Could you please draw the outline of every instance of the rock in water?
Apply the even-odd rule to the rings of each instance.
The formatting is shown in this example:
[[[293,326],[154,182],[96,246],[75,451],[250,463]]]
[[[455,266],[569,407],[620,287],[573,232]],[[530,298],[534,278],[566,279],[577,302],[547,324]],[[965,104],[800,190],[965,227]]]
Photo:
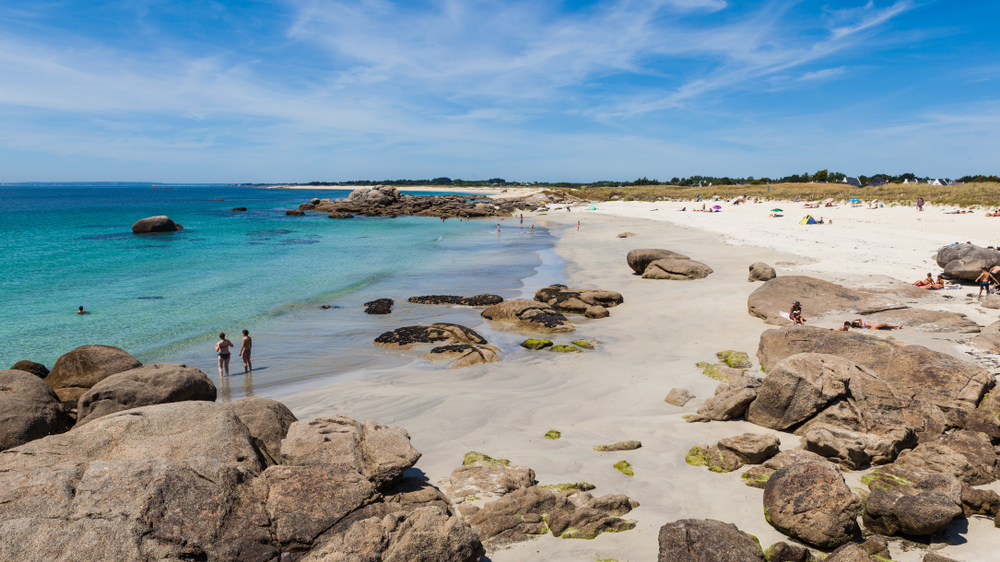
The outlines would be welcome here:
[[[305,212],[301,210],[295,209],[289,209],[285,211],[285,215],[288,216],[304,216]]]
[[[132,230],[134,234],[164,232],[172,232],[184,228],[170,219],[168,216],[157,216],[149,217],[136,221],[132,226]]]
[[[86,345],[77,348],[62,356],[57,360],[45,382],[50,385],[62,401],[77,400],[89,389],[102,380],[114,374],[141,367],[141,363],[125,351],[115,347],[100,345]]]
[[[659,545],[658,562],[762,562],[766,559],[755,537],[739,530],[735,525],[714,520],[683,519],[661,526],[658,538]]]
[[[857,291],[814,278],[802,276],[787,276],[767,281],[750,295],[747,302],[749,314],[762,319],[769,324],[787,325],[792,323],[780,315],[781,312],[788,312],[794,301],[801,301],[805,321],[829,314],[865,315],[887,310],[904,309],[906,305],[894,299],[881,295]]]
[[[566,333],[576,331],[564,315],[547,304],[523,299],[518,299],[504,302],[493,306],[480,313],[483,318],[503,323],[513,323],[516,330],[540,333]]]
[[[688,259],[662,259],[651,262],[642,275],[643,279],[691,280],[704,278],[713,273],[712,268],[703,263]]]
[[[248,210],[247,207],[238,207],[230,209],[231,212],[244,212]]]
[[[538,339],[530,338],[523,341],[520,345],[522,347],[530,350],[535,351],[549,347],[553,346],[553,342],[551,340],[543,339]]]
[[[201,370],[183,365],[154,364],[141,367],[109,376],[96,384],[79,399],[77,427],[106,415],[138,407],[191,400],[199,400],[213,402],[217,399],[217,390],[211,379]]]
[[[349,219],[354,218],[354,215],[344,212],[339,212],[335,211],[328,214],[328,218],[333,219]]]
[[[49,385],[33,374],[18,370],[0,370],[0,410],[3,414],[0,420],[0,451],[4,451],[46,436],[64,432],[69,429],[69,421],[64,414],[58,398]]]
[[[393,299],[382,298],[364,303],[366,307],[365,313],[369,314],[378,315],[390,314],[394,303]]]
[[[42,364],[22,359],[9,368],[12,370],[16,370],[28,372],[42,379],[46,378],[49,373],[49,369]]]
[[[436,323],[429,326],[410,326],[399,328],[391,332],[386,332],[377,337],[374,342],[377,345],[392,349],[410,349],[427,344],[465,344],[486,345],[488,341],[475,331],[460,325],[448,323]]]
[[[980,274],[983,267],[989,269],[996,265],[1000,264],[1000,251],[984,248],[971,244],[956,244],[940,248],[937,253],[936,259],[938,266],[944,269],[944,274],[950,278],[957,278],[973,282]]]
[[[819,548],[835,548],[860,535],[860,529],[856,519],[861,503],[844,481],[840,472],[825,463],[801,462],[784,467],[771,475],[765,488],[763,500],[765,518],[776,529],[798,540]]]
[[[690,259],[688,256],[667,250],[657,249],[636,249],[629,252],[626,259],[629,266],[636,274],[642,275],[651,262],[661,259],[681,259],[683,260]]]
[[[748,280],[749,282],[760,281],[765,282],[770,280],[776,278],[776,272],[772,267],[762,262],[756,262],[749,266],[749,275]]]

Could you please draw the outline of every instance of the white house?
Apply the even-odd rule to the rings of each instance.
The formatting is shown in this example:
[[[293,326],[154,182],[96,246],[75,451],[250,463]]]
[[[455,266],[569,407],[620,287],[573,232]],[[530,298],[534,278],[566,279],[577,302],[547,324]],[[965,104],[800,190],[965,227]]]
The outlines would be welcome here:
[[[848,177],[844,178],[843,183],[856,187],[861,187],[861,184],[859,179],[855,177]]]

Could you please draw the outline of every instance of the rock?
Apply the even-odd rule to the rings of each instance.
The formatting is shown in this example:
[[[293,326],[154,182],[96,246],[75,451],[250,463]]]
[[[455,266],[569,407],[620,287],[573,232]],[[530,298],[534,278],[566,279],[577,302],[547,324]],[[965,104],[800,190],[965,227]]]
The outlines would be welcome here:
[[[979,334],[969,339],[968,343],[977,348],[996,352],[1000,352],[1000,321],[991,324],[981,329]],[[991,297],[997,295],[990,295]]]
[[[705,362],[699,362],[696,366],[703,369],[702,374],[714,379],[728,384],[737,383],[747,378],[747,373],[742,369],[731,368],[724,364],[709,364]]]
[[[685,404],[696,397],[685,389],[674,388],[670,391],[665,399],[666,402],[676,406],[683,407]]]
[[[516,299],[495,305],[482,312],[481,316],[487,319],[502,323],[512,323],[515,330],[542,333],[568,333],[576,330],[564,315],[547,304],[523,299]]]
[[[882,311],[906,308],[905,304],[885,296],[853,290],[814,278],[802,276],[787,276],[769,280],[756,289],[748,298],[748,311],[751,316],[762,318],[767,324],[790,325],[791,321],[781,317],[780,312],[788,312],[795,300],[801,302],[804,317],[808,323],[817,318],[832,314],[850,315],[854,317],[871,314]]]
[[[757,357],[763,368],[768,372],[782,359],[800,353],[820,353],[838,356],[853,361],[875,373],[880,380],[889,386],[898,398],[925,402],[946,408],[961,408],[974,410],[985,392],[993,386],[992,376],[981,367],[920,346],[904,345],[865,334],[834,331],[810,327],[799,327],[768,330],[762,333]]]
[[[928,553],[924,555],[923,562],[958,562],[953,559],[932,552],[928,552]]]
[[[614,307],[624,302],[620,293],[598,289],[572,289],[564,285],[556,284],[537,290],[533,300],[547,304],[556,310],[564,313],[585,314],[588,309],[595,306],[600,306],[606,308]]]
[[[326,216],[331,219],[350,219],[355,217],[350,213],[333,211]]]
[[[757,397],[757,388],[752,386],[734,385],[719,385],[723,389],[707,400],[701,408],[697,411],[700,416],[717,421],[725,421],[744,416],[748,407]],[[749,383],[750,379],[744,379]]]
[[[610,313],[605,307],[598,305],[588,307],[583,314],[588,318],[593,319],[600,319],[608,317]]]
[[[482,494],[503,495],[518,489],[525,488],[535,485],[535,474],[532,469],[522,466],[510,466],[498,465],[489,467],[475,466],[460,466],[453,471],[450,477],[451,487],[448,491],[449,496],[455,499],[465,499],[472,496],[478,496]]]
[[[730,350],[715,353],[717,358],[729,367],[737,369],[748,369],[752,367],[752,364],[747,353],[745,352]]]
[[[981,432],[959,431],[951,434],[941,436],[932,441],[923,442],[914,449],[901,454],[896,464],[905,468],[924,469],[951,474],[970,485],[979,485],[991,483],[997,479],[998,475],[997,463],[998,457],[988,437]]]
[[[839,472],[825,464],[810,462],[802,462],[789,465],[775,472],[769,479],[765,488],[763,500],[765,518],[776,529],[798,540],[819,548],[835,548],[860,535],[860,529],[856,520],[861,503],[848,487]]]
[[[779,453],[780,440],[775,435],[762,435],[751,433],[746,433],[741,435],[723,439],[717,443],[717,447],[733,452],[744,464],[759,464]]]
[[[58,398],[49,385],[35,375],[26,371],[12,370],[0,370],[0,434],[0,451],[4,451],[46,436],[64,432],[69,429],[69,421],[64,414]]]
[[[281,453],[285,464],[305,466],[336,464],[347,466],[366,477],[380,490],[400,480],[404,472],[413,466],[421,456],[410,444],[410,435],[403,428],[382,425],[367,419],[364,424],[343,416],[334,416],[305,422],[299,421],[292,423],[285,438],[281,443]]]
[[[629,451],[638,449],[642,447],[641,442],[636,440],[628,440],[609,445],[601,445],[593,448],[593,450],[600,452]]]
[[[980,489],[974,488],[963,484],[962,489],[961,496],[963,515],[967,518],[972,515],[983,515],[991,517],[996,517],[1000,511],[1000,494],[992,490]]]
[[[368,314],[379,315],[390,314],[394,303],[393,299],[382,298],[364,303],[366,308],[365,313]]]
[[[702,445],[702,446],[693,446],[685,456],[685,462],[692,466],[706,466],[710,471],[718,473],[726,473],[734,471],[742,467],[743,463],[740,459],[733,451],[716,446]]]
[[[800,462],[817,462],[825,465],[835,470],[839,470],[838,466],[815,453],[800,449],[793,449],[778,453],[777,455],[765,461],[762,465],[752,467],[740,477],[747,486],[764,489],[771,475],[788,465]]]
[[[970,244],[955,244],[938,249],[936,260],[939,267],[943,268],[945,277],[974,281],[980,274],[983,267],[989,269],[1000,263],[1000,252],[990,249],[983,248]]]
[[[10,370],[17,370],[30,373],[41,379],[47,378],[49,370],[42,364],[26,360],[16,362],[12,367],[11,365]]]
[[[872,274],[868,275],[854,275],[834,278],[832,282],[848,288],[868,293],[891,294],[906,300],[931,297],[939,293],[921,287],[917,287],[908,282],[897,279],[884,275]]]
[[[539,206],[538,202],[519,198],[496,200],[479,199],[465,195],[418,196],[400,194],[398,189],[386,186],[377,186],[373,188],[361,188],[344,200],[333,201],[325,199],[315,203],[311,201],[300,205],[299,210],[329,213],[340,213],[367,216],[385,216],[394,218],[399,215],[405,215],[467,218],[500,216],[509,217],[514,210],[536,210]]]
[[[586,350],[594,350],[599,345],[604,343],[600,341],[595,339],[579,339],[571,342],[573,345]]]
[[[231,212],[244,212],[248,210],[247,207],[238,207],[230,209]]]
[[[643,279],[691,280],[704,278],[713,273],[712,268],[703,263],[688,259],[673,259],[670,258],[653,261],[642,274]]]
[[[824,562],[881,562],[871,557],[867,552],[863,546],[856,543],[849,543],[843,545],[831,552],[829,556],[824,559]]]
[[[282,403],[271,399],[256,397],[249,397],[223,404],[227,409],[237,416],[242,423],[247,427],[257,447],[277,462],[282,461],[281,450],[281,442],[286,436],[291,425],[298,420],[290,410]]]
[[[884,464],[894,461],[901,451],[916,445],[918,439],[911,428],[897,428],[888,430],[878,434],[860,433],[825,423],[815,423],[804,435],[802,441],[803,449],[813,452],[834,461],[851,470],[857,470],[869,464]]]
[[[913,329],[928,332],[950,332],[974,334],[980,333],[980,326],[965,315],[957,312],[937,311],[922,309],[907,308],[881,312],[869,315],[863,319],[871,323],[884,323],[903,326],[907,329]]]
[[[628,238],[632,237],[637,236],[635,233],[629,232],[622,232],[617,235],[616,238]]]
[[[756,262],[749,266],[749,273],[748,282],[760,281],[765,282],[776,278],[776,272],[772,267],[762,262]]]
[[[875,532],[887,535],[905,534],[915,536],[929,535],[942,529],[955,518],[963,515],[961,497],[962,486],[953,475],[918,469],[910,469],[895,465],[888,465],[877,469],[862,480],[870,490],[863,513],[865,527]]]
[[[520,345],[522,347],[534,351],[546,348],[546,347],[550,347],[554,344],[551,340],[543,339],[538,339],[530,338],[523,341]]]
[[[154,364],[140,367],[112,375],[98,382],[79,399],[76,428],[106,415],[138,407],[191,400],[214,402],[217,397],[217,389],[211,379],[201,370],[183,365]]]
[[[361,202],[378,205],[387,205],[397,201],[400,197],[400,192],[398,188],[387,186],[378,186],[374,187],[364,187],[356,189],[349,195],[348,200],[351,201]]]
[[[574,346],[570,345],[555,345],[550,348],[550,351],[554,352],[563,353],[582,353],[582,350]]]
[[[767,549],[764,554],[766,562],[812,562],[814,559],[810,550],[804,547],[783,542],[778,542]]]
[[[170,219],[169,217],[160,215],[149,217],[136,221],[132,226],[132,231],[136,234],[164,232],[173,232],[184,228]]]
[[[410,303],[425,304],[470,306],[474,307],[491,306],[504,302],[503,298],[497,295],[485,294],[467,297],[444,295],[420,296],[408,298]]]
[[[983,308],[994,310],[1000,309],[1000,295],[994,294],[989,294],[984,298],[978,301],[978,305]]]
[[[889,551],[888,540],[884,535],[874,534],[867,539],[861,545],[867,554],[877,560],[873,562],[878,562],[878,558],[885,560],[891,560],[891,555]]]
[[[57,360],[45,382],[50,385],[62,401],[78,400],[88,390],[102,380],[114,374],[141,367],[141,363],[125,351],[115,347],[99,345],[86,345],[77,348],[62,356]]]
[[[763,562],[765,558],[758,541],[751,535],[741,531],[733,524],[714,520],[683,519],[661,526],[658,537],[659,547],[657,562]]]
[[[460,368],[479,364],[500,362],[500,349],[490,345],[481,345],[462,343],[436,347],[423,356],[423,359],[433,362],[452,361],[450,368]]]
[[[377,337],[373,342],[377,345],[391,349],[411,349],[427,344],[466,344],[485,345],[489,342],[476,332],[466,327],[449,323],[436,323],[429,326],[410,326],[399,328],[391,332],[386,332]]]
[[[650,264],[655,261],[661,259],[678,259],[685,260],[690,259],[688,256],[667,250],[655,249],[636,249],[629,252],[626,259],[629,266],[636,274],[642,275]]]
[[[289,209],[285,211],[285,215],[288,216],[304,216],[305,212],[301,210],[295,209]]]

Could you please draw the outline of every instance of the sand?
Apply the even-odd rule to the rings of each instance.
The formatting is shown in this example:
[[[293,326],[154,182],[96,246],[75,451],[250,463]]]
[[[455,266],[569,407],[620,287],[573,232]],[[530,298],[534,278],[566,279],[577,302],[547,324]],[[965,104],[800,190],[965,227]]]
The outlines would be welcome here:
[[[746,313],[747,296],[760,284],[747,283],[747,265],[760,260],[776,267],[779,275],[804,274],[831,280],[843,275],[880,274],[914,281],[928,271],[938,273],[931,258],[936,247],[958,240],[992,244],[981,237],[995,223],[978,215],[944,215],[932,208],[920,213],[906,208],[802,210],[792,203],[727,206],[716,214],[678,212],[683,203],[598,203],[597,209],[525,214],[525,229],[533,223],[565,228],[556,251],[566,262],[567,285],[617,290],[626,301],[602,321],[572,317],[578,332],[551,338],[558,344],[585,337],[604,341],[598,350],[580,354],[511,351],[501,363],[456,370],[411,367],[389,371],[377,378],[345,382],[283,398],[300,419],[336,414],[403,426],[423,456],[411,474],[421,474],[443,489],[466,452],[475,450],[533,468],[541,484],[584,481],[597,485],[594,495],[624,493],[642,504],[626,517],[638,523],[634,531],[602,535],[594,540],[563,540],[548,536],[489,554],[492,561],[657,560],[657,532],[663,524],[682,518],[710,518],[730,522],[757,536],[764,547],[786,538],[766,524],[762,510],[762,490],[744,486],[739,471],[721,475],[684,463],[689,448],[746,432],[778,434],[784,450],[798,446],[798,437],[742,422],[685,423],[681,416],[694,413],[719,383],[701,374],[695,362],[714,361],[717,350],[746,350],[754,360],[760,333],[771,327]],[[699,281],[653,281],[633,276],[624,259],[630,248],[673,249],[712,266],[716,273]],[[992,558],[993,521],[975,516],[967,522],[957,521],[949,527],[954,544],[937,551],[962,561]],[[939,296],[912,301],[914,306],[962,311],[982,325],[996,321],[996,311],[982,311],[964,296],[971,287],[949,300]],[[958,336],[904,330],[891,333],[897,340],[920,344],[968,358]],[[630,452],[596,453],[592,447],[628,439],[639,439],[644,447]],[[698,397],[681,408],[662,401],[674,386],[689,390]],[[890,543],[894,560],[921,561],[924,550],[901,551],[899,540]],[[833,225],[799,226],[796,222],[807,212],[834,219]],[[620,459],[631,462],[636,476],[626,477],[611,466]],[[773,207],[785,208],[785,219],[766,219]],[[563,433],[560,440],[547,440],[542,436],[552,428]],[[860,472],[847,475],[848,484],[860,488]],[[487,339],[503,326],[481,327]],[[616,233],[631,230],[638,236],[618,240]],[[833,328],[839,319],[826,319],[818,325]]]

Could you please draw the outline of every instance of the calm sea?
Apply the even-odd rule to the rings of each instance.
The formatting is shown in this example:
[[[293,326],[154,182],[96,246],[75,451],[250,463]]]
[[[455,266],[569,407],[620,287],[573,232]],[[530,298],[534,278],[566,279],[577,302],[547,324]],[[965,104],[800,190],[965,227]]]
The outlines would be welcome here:
[[[556,238],[544,228],[506,218],[498,236],[496,220],[461,221],[419,217],[331,219],[320,213],[288,218],[283,212],[313,197],[344,198],[347,190],[284,190],[223,186],[81,185],[66,186],[0,186],[0,254],[5,274],[0,282],[0,369],[26,358],[51,367],[60,355],[82,344],[104,344],[123,348],[145,363],[180,362],[196,366],[215,378],[224,399],[256,394],[273,396],[410,362],[420,353],[387,352],[370,343],[379,333],[409,324],[451,320],[473,327],[483,324],[476,309],[411,305],[405,300],[412,295],[496,293],[510,299],[562,278],[561,265],[552,250]],[[255,341],[254,376],[245,378],[240,358],[233,354],[230,380],[219,381],[213,348],[218,332],[225,331],[238,347],[240,330],[248,328]],[[141,217],[164,214],[185,227],[177,233],[134,235],[129,227]],[[397,305],[392,315],[375,317],[363,314],[363,302],[382,297],[393,298]],[[501,332],[490,341],[512,349],[517,342]],[[90,314],[76,315],[77,306],[84,306]],[[230,212],[232,207],[248,207],[248,212]]]

